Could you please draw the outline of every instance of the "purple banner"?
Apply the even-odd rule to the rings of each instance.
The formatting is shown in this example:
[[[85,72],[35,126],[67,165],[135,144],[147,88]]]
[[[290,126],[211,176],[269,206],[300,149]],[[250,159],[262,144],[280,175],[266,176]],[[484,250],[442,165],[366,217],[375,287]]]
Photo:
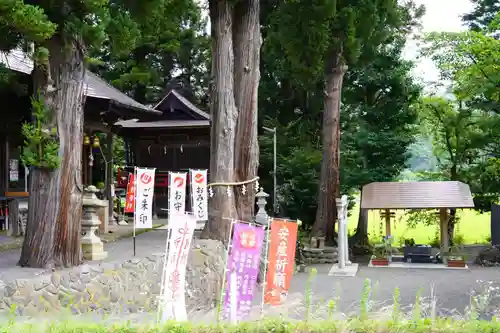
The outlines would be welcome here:
[[[236,277],[236,296],[232,299],[236,299],[237,321],[241,320],[249,314],[251,309],[257,277],[259,272],[260,259],[264,238],[264,228],[260,226],[255,226],[242,223],[235,223],[231,248],[227,263],[226,283],[223,316],[227,319],[230,315],[230,308],[231,273],[235,271]]]

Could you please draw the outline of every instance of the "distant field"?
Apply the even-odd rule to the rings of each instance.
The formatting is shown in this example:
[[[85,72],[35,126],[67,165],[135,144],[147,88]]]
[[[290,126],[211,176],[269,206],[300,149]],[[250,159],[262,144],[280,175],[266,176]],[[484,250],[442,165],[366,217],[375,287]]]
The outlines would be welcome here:
[[[473,210],[464,209],[458,211],[460,218],[457,233],[463,236],[466,244],[486,243],[487,238],[491,236],[490,227],[490,213],[479,214]],[[415,228],[409,228],[407,225],[404,211],[396,211],[396,218],[391,220],[391,230],[394,237],[394,245],[399,244],[401,238],[413,238],[418,243],[428,243],[435,238],[437,226],[429,226],[419,225]],[[368,229],[370,239],[378,238],[380,234],[381,219],[379,211],[370,211],[368,217],[369,220]],[[356,229],[359,212],[359,206],[357,205],[352,211],[352,213],[348,220],[350,234]],[[385,221],[383,221],[382,227],[382,231],[385,236]]]

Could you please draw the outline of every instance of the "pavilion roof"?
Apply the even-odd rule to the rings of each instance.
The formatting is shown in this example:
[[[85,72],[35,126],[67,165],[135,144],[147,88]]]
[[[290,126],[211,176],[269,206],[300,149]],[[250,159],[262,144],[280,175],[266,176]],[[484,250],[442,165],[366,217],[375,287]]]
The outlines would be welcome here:
[[[473,208],[474,204],[469,185],[458,181],[424,181],[420,182],[376,182],[365,185],[362,190],[361,208],[366,209],[425,209],[448,208]]]

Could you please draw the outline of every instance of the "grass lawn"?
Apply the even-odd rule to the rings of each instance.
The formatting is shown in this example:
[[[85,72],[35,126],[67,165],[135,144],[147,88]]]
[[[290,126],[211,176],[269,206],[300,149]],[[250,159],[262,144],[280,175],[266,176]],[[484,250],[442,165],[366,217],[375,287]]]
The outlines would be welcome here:
[[[491,236],[490,227],[490,213],[480,214],[473,210],[465,209],[457,211],[460,217],[460,221],[456,230],[456,234],[462,235],[466,244],[487,243],[487,238]],[[428,243],[434,239],[436,234],[437,226],[431,226],[419,225],[415,228],[409,228],[407,224],[404,211],[396,211],[396,218],[391,220],[391,231],[394,238],[393,244],[398,245],[402,239],[413,238],[416,243]],[[368,230],[370,240],[374,239],[379,240],[381,226],[385,236],[385,222],[380,219],[380,211],[373,210],[368,212]],[[359,205],[353,208],[348,219],[348,224],[349,232],[353,233],[356,227],[359,213]]]

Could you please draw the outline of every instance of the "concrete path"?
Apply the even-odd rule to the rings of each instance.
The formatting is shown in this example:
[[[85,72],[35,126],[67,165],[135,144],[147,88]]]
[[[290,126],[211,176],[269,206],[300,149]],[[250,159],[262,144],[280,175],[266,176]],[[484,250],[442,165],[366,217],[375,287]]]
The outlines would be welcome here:
[[[317,265],[317,276],[309,283],[315,303],[320,303],[320,299],[327,302],[331,299],[337,299],[337,309],[343,313],[358,312],[365,281],[370,280],[371,289],[371,299],[375,304],[374,310],[385,307],[391,307],[393,303],[393,297],[396,286],[399,290],[401,307],[408,309],[415,303],[417,293],[420,289],[424,307],[430,304],[431,298],[435,300],[437,313],[441,315],[463,314],[470,303],[471,293],[490,294],[490,310],[500,309],[500,267],[486,268],[475,266],[468,270],[411,269],[372,268],[365,266],[361,266],[356,277],[338,277],[328,276],[329,265]],[[308,277],[308,273],[299,273],[293,278],[290,292],[305,294]]]
[[[28,278],[37,275],[42,274],[46,271],[42,269],[22,268],[17,265],[21,253],[20,249],[6,251],[0,252],[0,280],[11,280],[21,278]],[[155,229],[143,234],[137,235],[136,240],[136,256],[143,257],[156,253],[164,253],[166,244],[167,230],[157,230]],[[124,238],[114,242],[104,244],[104,248],[108,253],[108,257],[103,261],[108,262],[113,262],[117,261],[122,262],[133,258],[134,252],[134,243],[133,238]]]

